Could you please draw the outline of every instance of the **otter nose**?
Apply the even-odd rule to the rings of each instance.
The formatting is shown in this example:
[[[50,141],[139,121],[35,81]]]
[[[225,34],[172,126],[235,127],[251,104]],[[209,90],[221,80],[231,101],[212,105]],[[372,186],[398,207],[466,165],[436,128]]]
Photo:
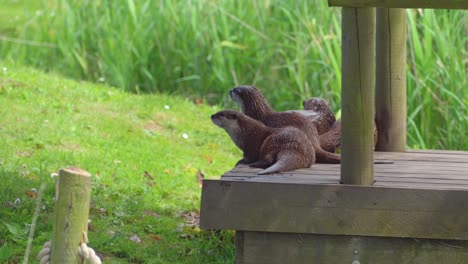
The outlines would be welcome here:
[[[234,88],[230,90],[229,93],[231,96],[239,91],[238,90],[237,88]]]

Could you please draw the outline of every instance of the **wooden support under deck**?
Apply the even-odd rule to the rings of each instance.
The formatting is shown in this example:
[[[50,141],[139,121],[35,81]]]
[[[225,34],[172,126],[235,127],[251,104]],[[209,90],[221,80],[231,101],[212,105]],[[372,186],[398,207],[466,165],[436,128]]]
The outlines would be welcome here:
[[[375,8],[342,8],[342,96],[342,147],[341,182],[345,184],[350,184],[371,185],[373,181],[374,123],[374,113],[375,61],[374,57],[375,51]]]
[[[205,180],[203,185],[200,226],[204,229],[237,229],[237,263],[351,263],[354,259],[364,263],[443,263],[468,264],[468,152],[456,151],[409,151],[404,153],[375,152],[375,160],[394,163],[375,164],[375,184],[371,186],[345,185],[340,184],[340,165],[314,164],[311,168],[270,175],[255,175],[260,170],[243,166],[239,166],[224,174],[220,180]]]
[[[329,6],[357,7],[374,7],[397,8],[422,8],[445,9],[468,9],[468,1],[464,0],[328,0]]]
[[[400,152],[405,150],[406,144],[406,118],[407,114],[406,99],[406,9],[384,8],[377,8],[376,27],[376,91],[375,102],[376,120],[378,135],[378,141],[376,147],[376,151],[395,151]]]

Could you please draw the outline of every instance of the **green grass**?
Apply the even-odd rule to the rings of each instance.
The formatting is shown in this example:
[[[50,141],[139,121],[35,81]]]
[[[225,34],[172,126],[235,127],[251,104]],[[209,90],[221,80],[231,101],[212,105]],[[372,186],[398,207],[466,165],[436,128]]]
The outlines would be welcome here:
[[[182,226],[187,221],[180,215],[199,211],[200,190],[196,175],[198,168],[209,178],[217,177],[233,165],[240,155],[225,133],[210,123],[208,116],[221,108],[234,106],[228,98],[227,90],[237,84],[255,84],[263,90],[276,109],[299,108],[302,100],[315,95],[326,98],[337,113],[340,109],[341,25],[339,8],[328,8],[325,1],[292,0],[280,1],[170,1],[100,0],[96,1],[59,0],[0,0],[0,85],[0,179],[4,184],[0,191],[2,206],[0,210],[0,262],[18,263],[22,258],[35,203],[28,191],[46,182],[47,186],[31,258],[37,253],[43,242],[50,239],[54,184],[49,175],[64,166],[79,166],[93,173],[90,245],[103,254],[107,263],[231,263],[234,259],[233,234],[229,232],[216,233],[202,232],[190,226]],[[408,147],[416,148],[455,149],[468,150],[468,98],[466,74],[467,58],[465,26],[467,19],[466,12],[446,10],[408,10],[408,79]],[[49,75],[19,65],[28,65],[69,77],[78,81],[67,80],[53,73]],[[192,101],[200,98],[210,104],[223,106],[196,105]],[[141,244],[129,240],[134,234],[143,240]],[[95,86],[82,80],[102,83]],[[145,176],[145,171],[152,175],[152,180]]]
[[[201,231],[190,225],[184,226],[186,220],[182,215],[199,210],[200,188],[197,178],[197,170],[201,170],[207,178],[215,178],[233,166],[240,155],[225,132],[211,124],[209,117],[219,107],[194,104],[186,99],[157,94],[151,95],[130,95],[106,86],[74,81],[7,63],[0,63],[8,72],[0,77],[0,152],[0,194],[2,206],[0,210],[0,262],[9,261],[15,263],[22,259],[26,245],[27,232],[34,212],[35,200],[28,196],[28,191],[39,188],[40,183],[45,182],[47,186],[39,219],[31,258],[35,258],[40,246],[51,237],[51,220],[53,208],[54,182],[49,175],[65,166],[78,166],[92,173],[92,206],[90,215],[92,230],[89,234],[90,245],[105,256],[105,262],[112,263],[232,263],[234,257],[233,234],[229,232],[215,233]],[[136,234],[143,243],[135,243],[129,239]],[[153,176],[152,180],[145,176],[145,171]],[[189,136],[186,140],[183,136],[184,132]]]
[[[143,1],[123,0],[78,1],[74,0],[24,1],[0,0],[5,17],[0,18],[6,25],[0,25],[1,34],[18,40],[0,40],[0,54],[15,61],[58,72],[80,80],[101,81],[125,90],[135,92],[163,92],[193,98],[199,97],[210,103],[231,106],[226,90],[238,84],[255,84],[265,91],[269,99],[278,110],[299,108],[301,100],[314,96],[324,97],[332,104],[334,111],[338,112],[340,104],[341,25],[339,8],[328,8],[326,1],[293,0],[283,1],[225,1],[203,0],[197,1],[147,0]],[[454,10],[408,10],[408,146],[413,148],[468,149],[465,133],[468,129],[466,62],[467,56],[465,26],[467,20],[466,12]]]

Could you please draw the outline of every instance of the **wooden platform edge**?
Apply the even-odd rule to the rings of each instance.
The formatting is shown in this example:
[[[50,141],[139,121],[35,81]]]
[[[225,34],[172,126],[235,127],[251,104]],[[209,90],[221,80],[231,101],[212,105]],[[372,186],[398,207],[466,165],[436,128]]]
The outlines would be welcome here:
[[[301,234],[253,232],[236,232],[242,234],[243,241],[241,250],[242,254],[237,257],[237,264],[272,264],[295,263],[374,263],[383,264],[406,263],[435,263],[468,264],[468,241],[441,240],[400,238],[387,238],[352,236]]]
[[[250,231],[340,235],[350,235],[384,237],[403,237],[438,239],[468,240],[468,191],[394,188],[341,185],[326,185],[244,182],[221,180],[203,180],[200,227],[204,229],[226,229]]]

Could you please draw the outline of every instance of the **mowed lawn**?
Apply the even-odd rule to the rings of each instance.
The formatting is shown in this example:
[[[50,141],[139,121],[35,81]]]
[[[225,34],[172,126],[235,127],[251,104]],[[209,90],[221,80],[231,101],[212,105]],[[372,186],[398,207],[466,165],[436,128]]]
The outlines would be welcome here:
[[[77,166],[92,173],[92,185],[90,218],[89,245],[96,249],[106,263],[232,263],[234,259],[233,232],[214,233],[202,231],[197,227],[201,189],[200,184],[201,173],[207,178],[216,178],[234,165],[241,155],[225,132],[211,124],[210,115],[218,111],[220,107],[204,105],[201,101],[193,102],[178,97],[163,95],[140,95],[128,94],[106,86],[68,80],[56,75],[48,75],[41,72],[7,63],[0,63],[0,180],[3,184],[0,188],[0,262],[18,263],[23,257],[38,190],[41,183],[47,184],[42,203],[32,251],[30,258],[34,260],[43,243],[51,238],[55,181],[50,175],[63,167]]]

